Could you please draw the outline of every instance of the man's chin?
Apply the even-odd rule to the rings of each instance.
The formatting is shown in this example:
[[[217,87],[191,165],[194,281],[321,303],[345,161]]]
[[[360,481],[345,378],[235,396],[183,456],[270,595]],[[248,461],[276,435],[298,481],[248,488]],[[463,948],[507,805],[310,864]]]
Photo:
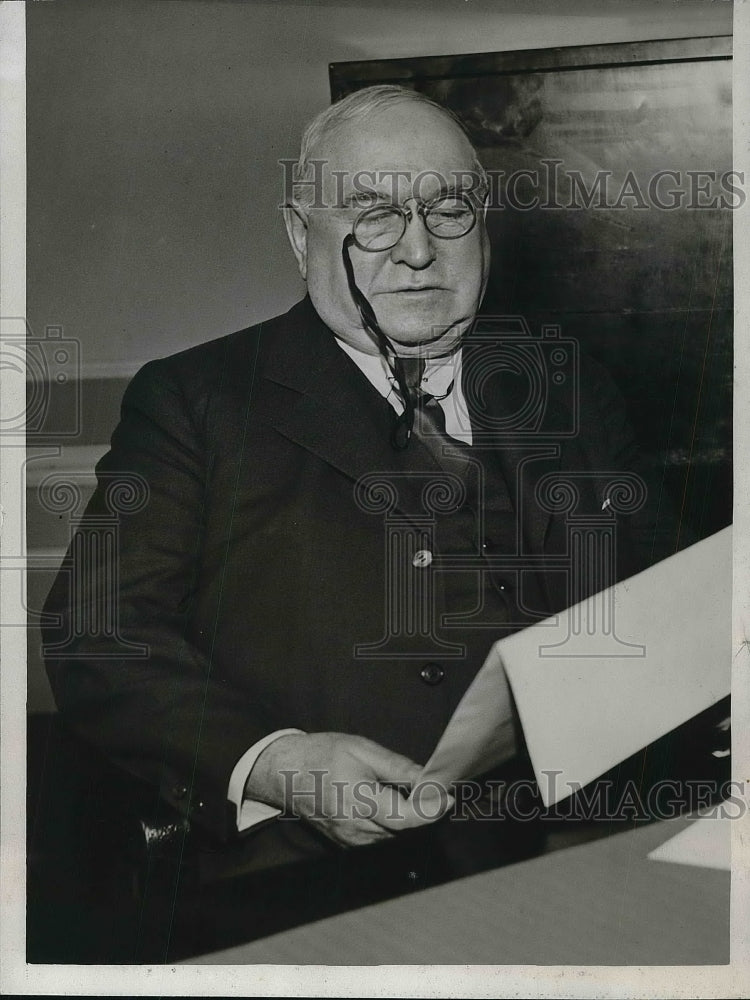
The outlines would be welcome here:
[[[388,338],[398,344],[433,344],[447,337],[460,336],[469,321],[465,317],[437,308],[426,309],[417,307],[416,302],[414,306],[397,309],[377,308],[376,313],[382,331]]]
[[[381,328],[391,342],[398,346],[411,347],[422,346],[440,350],[441,352],[448,351],[458,343],[470,320],[466,319],[457,320],[446,326],[445,319],[435,317],[428,321],[417,322],[413,317],[408,317],[399,322],[381,322]]]

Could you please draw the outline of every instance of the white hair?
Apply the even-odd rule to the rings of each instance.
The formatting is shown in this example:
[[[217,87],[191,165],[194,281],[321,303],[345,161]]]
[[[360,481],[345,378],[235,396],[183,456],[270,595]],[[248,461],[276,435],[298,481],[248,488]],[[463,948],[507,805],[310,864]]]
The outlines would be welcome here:
[[[473,153],[471,169],[478,176],[476,190],[481,200],[485,198],[489,186],[486,172],[479,159],[463,122],[454,112],[423,94],[412,89],[396,85],[375,85],[354,92],[324,109],[309,122],[302,136],[299,156],[294,172],[295,182],[307,180],[295,201],[302,208],[307,207],[314,197],[309,182],[313,173],[312,153],[323,141],[331,136],[344,124],[351,121],[362,121],[372,112],[398,104],[413,103],[424,105],[436,109],[457,127],[466,138]]]

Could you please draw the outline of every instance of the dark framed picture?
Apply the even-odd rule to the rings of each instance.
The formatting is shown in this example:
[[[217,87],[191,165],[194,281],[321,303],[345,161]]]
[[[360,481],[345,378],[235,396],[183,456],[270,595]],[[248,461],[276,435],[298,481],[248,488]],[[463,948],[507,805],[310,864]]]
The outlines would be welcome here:
[[[462,120],[491,179],[487,224],[492,242],[492,266],[483,312],[492,315],[523,317],[532,333],[556,326],[611,371],[626,401],[639,442],[693,531],[704,538],[732,521],[732,215],[744,200],[740,177],[732,168],[732,37],[720,36],[494,53],[334,63],[329,67],[332,99],[381,82],[409,86],[450,107]]]

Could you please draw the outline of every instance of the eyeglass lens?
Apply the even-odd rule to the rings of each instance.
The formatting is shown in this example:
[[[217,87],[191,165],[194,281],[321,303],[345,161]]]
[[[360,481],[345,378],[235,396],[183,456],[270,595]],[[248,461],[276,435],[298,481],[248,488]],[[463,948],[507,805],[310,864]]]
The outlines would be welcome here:
[[[355,221],[353,232],[356,242],[362,249],[373,251],[390,249],[400,240],[406,230],[407,214],[403,208],[393,205],[384,205],[365,210]],[[426,227],[430,233],[437,237],[447,239],[456,239],[468,233],[473,226],[476,218],[474,207],[466,197],[453,196],[441,199],[423,207],[420,211]]]

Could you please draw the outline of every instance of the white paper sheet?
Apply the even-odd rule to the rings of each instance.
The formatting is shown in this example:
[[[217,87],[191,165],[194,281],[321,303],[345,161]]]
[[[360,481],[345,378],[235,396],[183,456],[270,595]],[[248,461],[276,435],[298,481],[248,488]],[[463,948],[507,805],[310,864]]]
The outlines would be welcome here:
[[[513,728],[510,690],[496,642],[487,659],[457,707],[420,777],[420,782],[435,781],[445,787],[454,781],[485,773],[513,756],[516,746]]]
[[[674,863],[725,870],[731,870],[731,819],[721,814],[722,807],[718,806],[712,815],[702,816],[685,829],[646,855],[649,860]]]
[[[534,769],[545,806],[555,803],[705,709],[729,693],[731,662],[731,528],[726,529],[568,610],[497,643],[459,705],[422,774],[422,780],[433,779],[445,783],[485,772],[510,755],[508,679],[512,688]]]

